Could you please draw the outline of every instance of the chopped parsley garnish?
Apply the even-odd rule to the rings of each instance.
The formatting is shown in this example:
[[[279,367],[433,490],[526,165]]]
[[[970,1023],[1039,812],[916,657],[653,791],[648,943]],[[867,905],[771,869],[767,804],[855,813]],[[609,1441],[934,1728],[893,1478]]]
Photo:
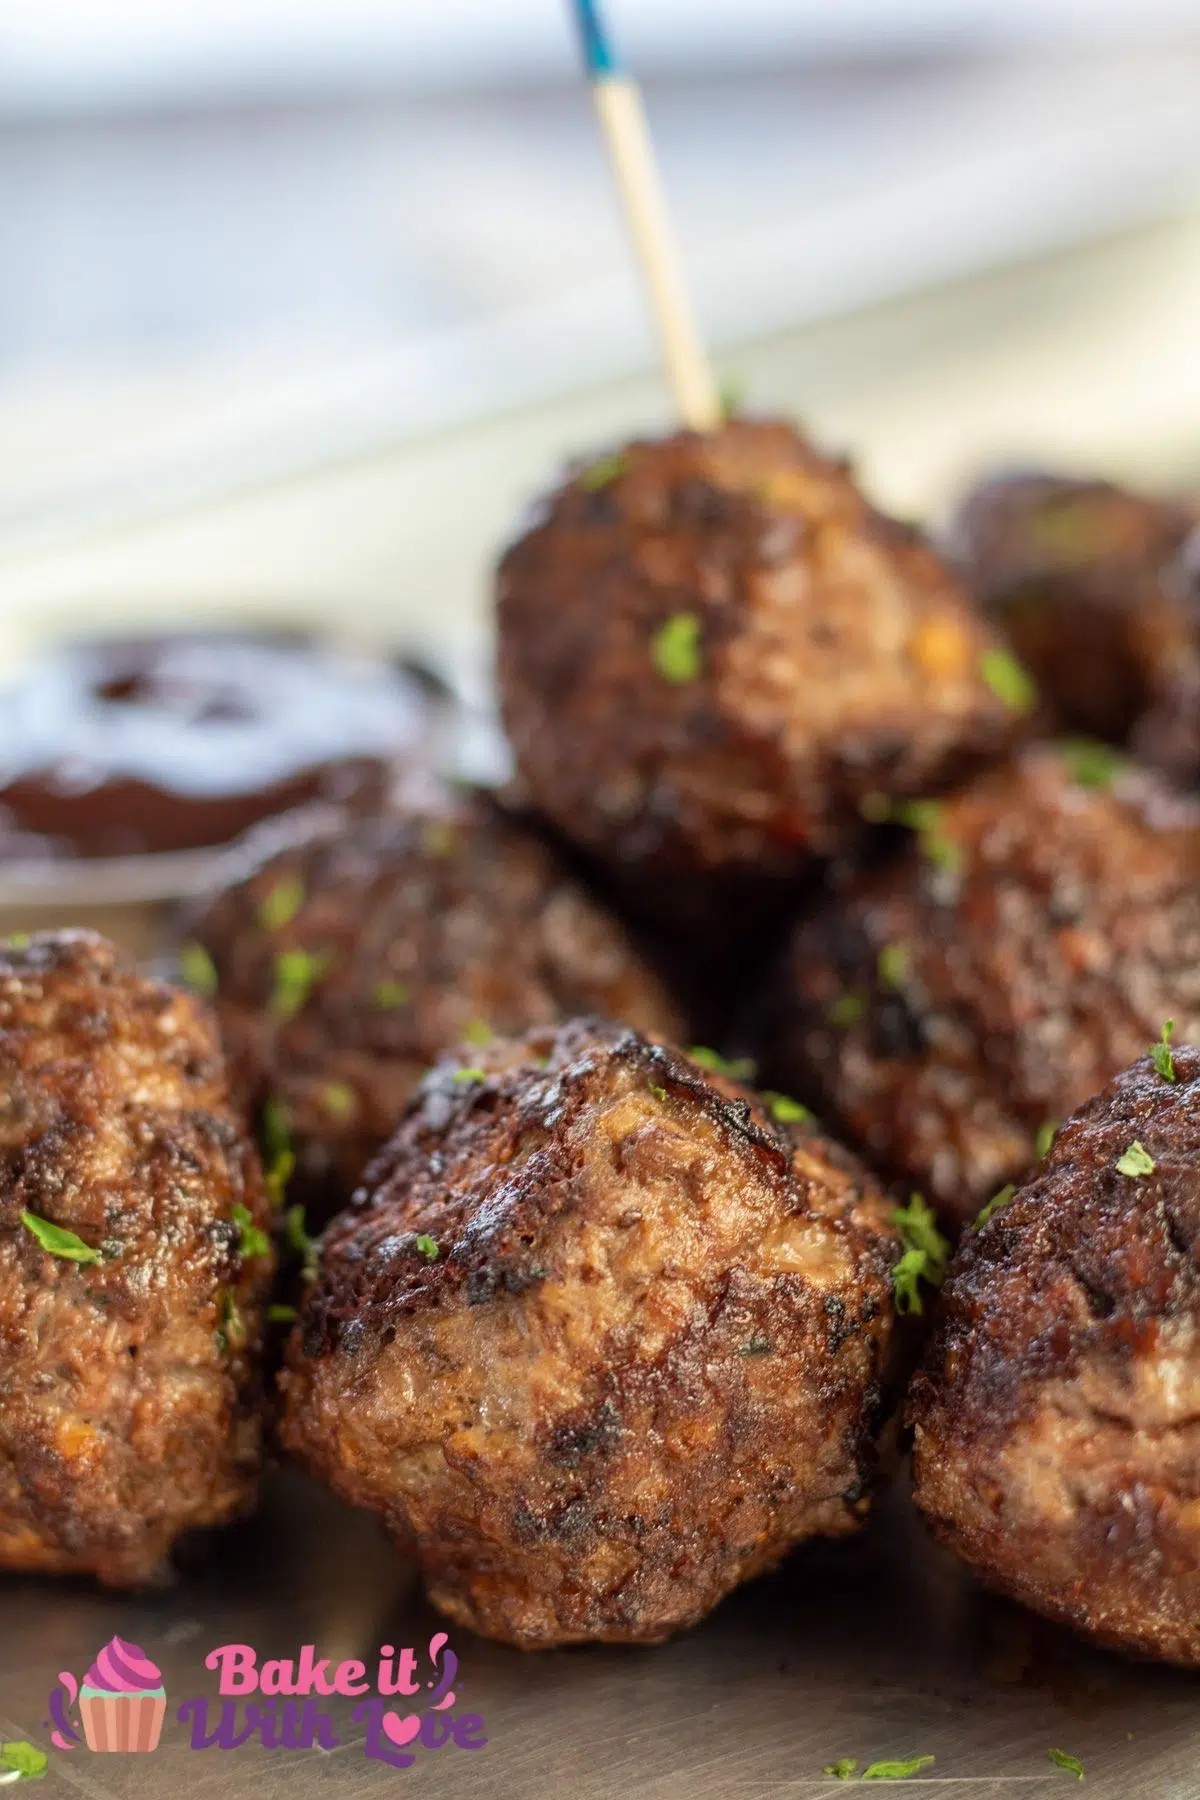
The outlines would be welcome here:
[[[908,1205],[894,1209],[891,1218],[904,1248],[903,1254],[893,1270],[893,1289],[898,1312],[923,1312],[920,1284],[923,1280],[932,1288],[940,1288],[944,1280],[951,1252],[949,1243],[937,1227],[935,1215],[921,1194],[913,1192]]]
[[[655,1098],[661,1102],[666,1102],[668,1098],[667,1090],[663,1087],[652,1083],[649,1086],[649,1090]]]
[[[719,384],[718,399],[722,421],[727,422],[742,411],[745,394],[745,383],[730,379]]]
[[[1076,1757],[1059,1749],[1051,1748],[1048,1753],[1050,1762],[1057,1767],[1072,1773],[1080,1781],[1085,1780],[1085,1772],[1083,1763]]]
[[[246,1328],[238,1307],[235,1295],[231,1289],[221,1289],[218,1296],[218,1325],[214,1333],[219,1351],[223,1356],[245,1344],[247,1335]]]
[[[427,1233],[417,1235],[415,1246],[421,1256],[430,1261],[437,1261],[439,1254],[439,1247],[435,1239]]]
[[[87,1244],[75,1233],[59,1226],[29,1211],[22,1211],[20,1217],[22,1223],[35,1239],[43,1250],[54,1256],[80,1264],[92,1264],[101,1261],[100,1252]]]
[[[476,1017],[469,1020],[462,1032],[462,1042],[477,1048],[485,1047],[494,1041],[495,1034],[491,1026],[482,1018]]]
[[[723,1075],[733,1080],[745,1082],[754,1080],[756,1065],[752,1058],[727,1058],[711,1048],[703,1045],[694,1045],[688,1051],[689,1058],[701,1067],[711,1072]]]
[[[760,1096],[774,1122],[784,1124],[795,1123],[799,1124],[811,1122],[813,1116],[808,1108],[787,1094],[765,1089]]]
[[[349,1120],[358,1110],[358,1099],[354,1089],[345,1082],[334,1081],[326,1084],[322,1090],[322,1105],[327,1114],[333,1119],[343,1122]]]
[[[268,933],[281,929],[294,919],[304,903],[306,886],[300,876],[289,876],[281,879],[272,886],[259,905],[257,915],[260,928]]]
[[[974,1230],[980,1230],[996,1212],[1006,1207],[1015,1194],[1015,1184],[1009,1183],[988,1200],[980,1210],[974,1221]]]
[[[954,873],[960,869],[962,861],[962,849],[944,832],[942,807],[937,801],[915,799],[897,803],[889,808],[884,817],[915,832],[919,851],[936,867]]]
[[[281,1209],[284,1203],[288,1184],[294,1171],[296,1159],[293,1150],[283,1150],[278,1152],[273,1162],[264,1172],[264,1181],[269,1203],[274,1211]]]
[[[299,1317],[296,1306],[284,1303],[272,1303],[267,1307],[266,1316],[268,1322],[280,1324],[293,1322]]]
[[[209,951],[197,941],[189,940],[181,946],[178,958],[180,975],[185,984],[194,991],[208,997],[216,995],[219,985],[219,975]]]
[[[847,1780],[852,1779],[858,1766],[857,1759],[853,1758],[842,1758],[824,1767],[823,1773],[831,1778],[839,1780]]]
[[[861,1020],[866,1010],[866,1003],[862,994],[856,991],[847,991],[839,996],[827,1007],[825,1015],[827,1022],[836,1027],[847,1027]]]
[[[486,1073],[482,1068],[472,1066],[456,1069],[451,1076],[452,1082],[458,1085],[466,1085],[485,1082],[487,1078]]]
[[[291,1118],[286,1104],[276,1096],[269,1096],[263,1105],[261,1116],[261,1130],[264,1149],[268,1157],[273,1158],[292,1148],[291,1127]]]
[[[702,672],[700,641],[701,623],[699,615],[692,611],[681,611],[667,620],[655,634],[651,643],[651,653],[654,666],[662,678],[673,685],[680,685],[696,680]]]
[[[15,1774],[18,1779],[39,1779],[45,1775],[48,1765],[47,1753],[26,1740],[13,1740],[0,1744],[0,1770],[6,1771],[9,1779]]]
[[[1108,789],[1126,766],[1126,759],[1109,745],[1093,739],[1079,738],[1066,741],[1061,748],[1069,776],[1076,785],[1096,789]]]
[[[1060,1126],[1058,1121],[1046,1120],[1039,1126],[1035,1141],[1035,1151],[1039,1161],[1047,1156],[1056,1139]]]
[[[312,952],[299,947],[280,952],[275,961],[274,984],[270,1002],[271,1009],[275,1016],[285,1021],[293,1019],[303,1008],[313,987],[328,970],[334,958],[329,951]]]
[[[315,1253],[317,1241],[307,1232],[305,1207],[301,1204],[294,1204],[286,1210],[284,1225],[284,1236],[288,1246],[307,1261]]]
[[[1177,1078],[1173,1056],[1170,1046],[1170,1039],[1174,1029],[1174,1019],[1168,1018],[1163,1025],[1159,1041],[1149,1047],[1148,1053],[1158,1074],[1167,1082],[1172,1083],[1176,1082]]]
[[[933,1765],[936,1759],[933,1755],[924,1755],[902,1760],[890,1760],[878,1761],[869,1765],[863,1772],[861,1779],[865,1781],[904,1780]]]
[[[1133,1178],[1142,1178],[1150,1175],[1155,1171],[1156,1163],[1139,1140],[1134,1140],[1123,1154],[1116,1161],[1116,1169],[1123,1175]]]
[[[374,1006],[379,1010],[395,1010],[408,1004],[411,997],[410,988],[404,983],[394,980],[382,980],[374,986],[372,998]]]
[[[249,1209],[243,1203],[236,1203],[232,1210],[232,1220],[238,1230],[238,1250],[244,1261],[267,1256],[270,1252],[270,1240],[268,1234],[257,1225]]]
[[[600,457],[582,469],[576,478],[579,485],[587,492],[596,492],[609,485],[627,471],[627,456],[622,450]]]
[[[904,945],[897,943],[888,943],[881,947],[877,960],[877,970],[880,983],[883,987],[896,991],[903,988],[907,977],[909,965],[908,951]]]
[[[31,934],[27,931],[19,931],[6,935],[0,942],[5,949],[18,950],[28,948],[31,941]]]
[[[984,651],[980,659],[980,673],[985,683],[999,700],[1012,711],[1022,715],[1032,712],[1037,703],[1037,689],[1028,671],[1010,652],[998,647],[991,647]]]

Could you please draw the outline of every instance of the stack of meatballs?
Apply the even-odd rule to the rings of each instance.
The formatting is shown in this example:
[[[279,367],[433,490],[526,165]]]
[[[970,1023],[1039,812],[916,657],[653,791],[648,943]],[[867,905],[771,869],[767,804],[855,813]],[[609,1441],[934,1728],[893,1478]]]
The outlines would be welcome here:
[[[934,1531],[995,1587],[1116,1647],[1200,1667],[1200,1050],[1200,658],[1195,521],[1187,506],[1045,475],[1006,477],[971,494],[941,549],[870,505],[849,470],[783,423],[731,419],[715,431],[637,442],[574,469],[502,558],[497,579],[498,693],[516,776],[504,792],[437,791],[354,819],[299,813],[250,834],[232,880],[189,918],[178,958],[192,995],[144,981],[97,938],[35,938],[0,962],[0,1054],[10,1068],[1,1215],[0,1564],[147,1580],[182,1533],[250,1504],[257,1470],[264,1309],[278,1256],[290,1323],[277,1384],[279,1445],[352,1504],[376,1512],[451,1620],[519,1646],[662,1641],[806,1538],[860,1529],[885,1466],[880,1439],[900,1406],[913,1444],[915,1497]],[[689,1047],[701,1019],[720,1048]]]

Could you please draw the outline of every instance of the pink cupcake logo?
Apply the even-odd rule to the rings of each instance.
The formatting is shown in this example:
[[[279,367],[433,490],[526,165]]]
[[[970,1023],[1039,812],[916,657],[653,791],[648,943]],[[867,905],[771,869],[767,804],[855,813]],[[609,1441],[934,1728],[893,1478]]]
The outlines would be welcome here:
[[[97,1655],[80,1686],[69,1672],[59,1672],[60,1689],[50,1698],[54,1724],[53,1741],[59,1749],[68,1749],[79,1740],[80,1725],[68,1715],[67,1708],[77,1705],[84,1740],[93,1752],[148,1752],[157,1748],[165,1715],[166,1697],[159,1669],[137,1645],[114,1636]]]

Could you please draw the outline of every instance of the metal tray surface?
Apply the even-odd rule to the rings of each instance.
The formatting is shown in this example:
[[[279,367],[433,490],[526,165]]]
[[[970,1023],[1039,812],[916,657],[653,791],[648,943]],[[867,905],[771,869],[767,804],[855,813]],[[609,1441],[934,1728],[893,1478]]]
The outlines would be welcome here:
[[[644,1796],[648,1800],[767,1800],[770,1796],[850,1794],[854,1787],[821,1774],[828,1762],[934,1755],[934,1764],[901,1785],[865,1786],[864,1792],[923,1792],[950,1800],[998,1800],[1076,1792],[1075,1777],[1049,1762],[1051,1746],[1081,1759],[1091,1800],[1186,1800],[1200,1794],[1200,1681],[1184,1673],[1110,1657],[986,1594],[926,1537],[900,1482],[854,1541],[801,1548],[782,1569],[731,1596],[703,1625],[657,1649],[594,1647],[528,1655],[450,1629],[458,1660],[456,1712],[480,1715],[487,1742],[476,1750],[418,1748],[412,1765],[399,1771],[364,1755],[365,1725],[352,1723],[355,1700],[326,1700],[338,1748],[193,1750],[178,1705],[218,1691],[204,1657],[220,1644],[252,1644],[260,1657],[296,1657],[307,1642],[331,1662],[356,1656],[373,1672],[381,1643],[423,1649],[443,1625],[370,1516],[353,1513],[291,1470],[270,1476],[259,1516],[209,1540],[171,1588],[141,1598],[107,1594],[82,1583],[12,1578],[0,1582],[0,1734],[49,1745],[48,1699],[61,1669],[82,1673],[113,1633],[139,1644],[162,1669],[168,1704],[162,1742],[152,1755],[54,1752],[40,1795],[77,1793],[87,1800],[146,1800],[177,1793],[215,1800],[314,1800],[402,1792],[467,1800]]]

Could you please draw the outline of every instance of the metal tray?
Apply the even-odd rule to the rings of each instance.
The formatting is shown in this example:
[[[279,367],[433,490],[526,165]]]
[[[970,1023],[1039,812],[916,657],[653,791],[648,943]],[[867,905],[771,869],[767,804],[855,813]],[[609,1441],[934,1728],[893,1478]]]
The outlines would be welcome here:
[[[988,1595],[928,1540],[899,1482],[856,1541],[802,1547],[782,1569],[736,1593],[698,1628],[657,1649],[597,1647],[527,1655],[452,1630],[458,1710],[481,1715],[487,1742],[477,1751],[422,1749],[402,1772],[367,1758],[351,1700],[326,1701],[340,1745],[335,1750],[192,1749],[175,1709],[188,1698],[217,1694],[204,1657],[223,1643],[253,1644],[260,1657],[296,1657],[305,1642],[333,1661],[356,1656],[370,1667],[381,1643],[422,1648],[441,1627],[410,1567],[394,1555],[372,1518],[345,1509],[295,1472],[273,1473],[258,1517],[213,1539],[173,1589],[139,1599],[105,1594],[83,1584],[9,1578],[0,1585],[0,1734],[49,1743],[47,1698],[64,1668],[79,1676],[114,1632],[141,1645],[162,1668],[169,1702],[162,1742],[153,1755],[52,1754],[44,1797],[73,1790],[91,1800],[136,1800],[170,1794],[300,1800],[401,1791],[474,1800],[570,1795],[572,1800],[717,1800],[852,1793],[851,1785],[821,1775],[828,1762],[933,1755],[936,1762],[901,1790],[981,1800],[1075,1792],[1074,1778],[1048,1761],[1051,1746],[1081,1758],[1091,1800],[1189,1800],[1200,1793],[1200,1685],[1186,1674],[1112,1658]]]

